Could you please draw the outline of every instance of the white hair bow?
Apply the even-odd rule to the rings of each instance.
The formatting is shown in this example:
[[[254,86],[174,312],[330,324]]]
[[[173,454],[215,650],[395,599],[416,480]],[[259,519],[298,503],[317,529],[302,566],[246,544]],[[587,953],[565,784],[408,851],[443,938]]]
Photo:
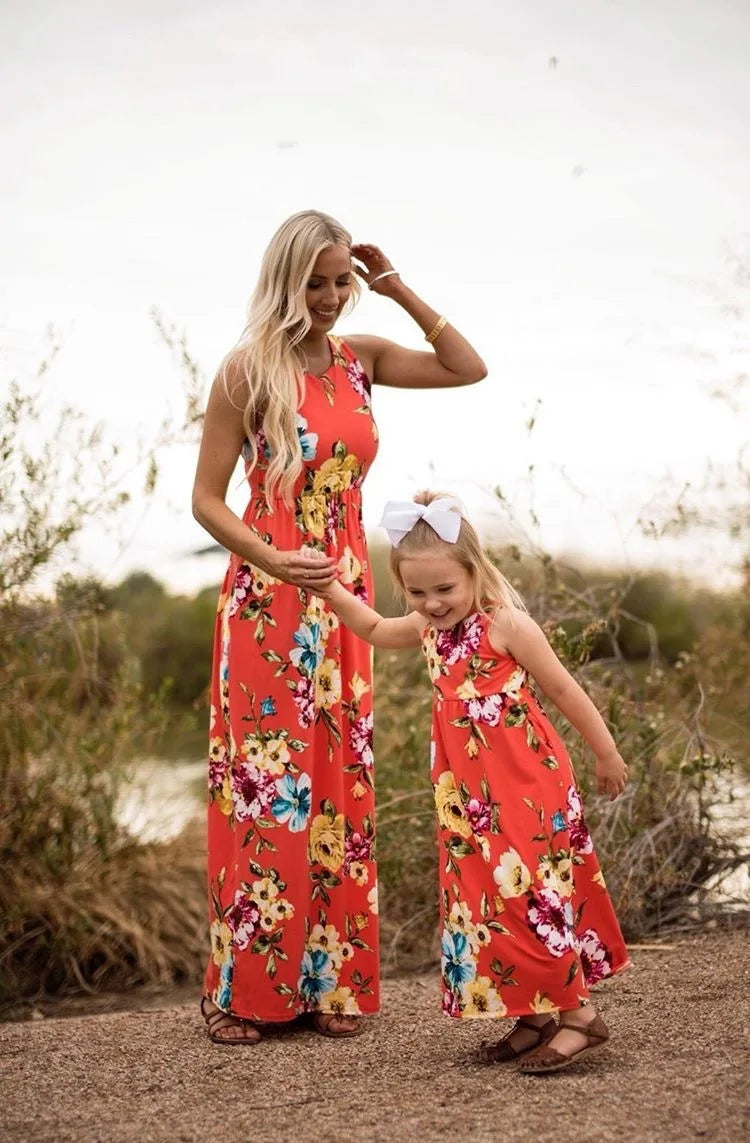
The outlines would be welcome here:
[[[453,498],[441,497],[424,506],[413,502],[387,501],[380,524],[387,532],[392,545],[396,548],[419,520],[425,520],[441,539],[448,543],[455,543],[459,536],[462,514],[462,506],[459,501]]]

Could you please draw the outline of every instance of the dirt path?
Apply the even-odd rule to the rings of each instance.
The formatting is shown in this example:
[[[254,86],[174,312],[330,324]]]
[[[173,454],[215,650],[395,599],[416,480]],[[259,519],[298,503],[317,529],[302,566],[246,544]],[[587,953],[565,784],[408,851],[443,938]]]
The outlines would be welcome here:
[[[614,1034],[608,1048],[568,1072],[544,1078],[523,1077],[511,1067],[482,1067],[471,1056],[480,1039],[509,1025],[451,1021],[439,1015],[435,975],[386,981],[381,1016],[370,1020],[361,1038],[342,1042],[324,1039],[307,1029],[274,1033],[258,1048],[217,1048],[207,1042],[194,1004],[2,1025],[0,1031],[3,1094],[0,1106],[0,1140],[17,1143],[204,1143],[208,1140],[281,1143],[439,1140],[513,1143],[716,1140],[731,1143],[750,1138],[750,959],[747,932],[731,931],[690,936],[661,951],[635,950],[634,968],[598,990],[598,1003]]]

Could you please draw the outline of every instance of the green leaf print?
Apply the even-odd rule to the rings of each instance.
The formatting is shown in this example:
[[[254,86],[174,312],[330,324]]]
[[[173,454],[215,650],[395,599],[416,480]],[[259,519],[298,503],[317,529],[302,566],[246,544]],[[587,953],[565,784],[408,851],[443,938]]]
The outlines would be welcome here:
[[[541,764],[550,770],[554,771],[559,769],[559,765],[557,761],[553,756],[550,755],[545,758],[541,760]]]
[[[579,963],[576,958],[571,965],[565,982],[564,987],[569,987],[577,977],[579,970]]]
[[[475,848],[462,838],[454,836],[445,843],[446,847],[452,856],[460,858],[467,856],[476,852]]]
[[[526,710],[525,705],[514,704],[509,707],[505,717],[504,723],[506,727],[516,727],[522,725],[526,718]]]
[[[320,804],[320,812],[329,818],[330,822],[334,822],[336,815],[336,810],[333,802],[329,799],[323,799]]]
[[[526,725],[526,735],[527,745],[536,753],[539,749],[539,740],[532,726],[531,722],[527,720]]]
[[[458,718],[453,720],[449,720],[451,725],[464,729],[470,727],[472,724],[472,720],[467,716],[462,716]]]

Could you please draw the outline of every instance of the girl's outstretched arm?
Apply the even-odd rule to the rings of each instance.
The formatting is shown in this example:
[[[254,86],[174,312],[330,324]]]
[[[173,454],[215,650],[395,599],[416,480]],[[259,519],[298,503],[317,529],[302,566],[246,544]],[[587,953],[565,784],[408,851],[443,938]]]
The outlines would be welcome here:
[[[415,612],[400,618],[385,618],[357,598],[339,583],[335,581],[330,587],[315,593],[328,599],[332,607],[343,623],[363,639],[376,647],[392,649],[403,649],[420,645],[421,639],[421,632],[426,622]]]
[[[490,633],[491,644],[500,652],[508,652],[531,674],[538,685],[589,745],[596,758],[595,768],[598,792],[609,794],[612,800],[624,790],[627,779],[627,768],[603,719],[591,699],[560,662],[541,629],[527,613],[505,607],[497,611]]]

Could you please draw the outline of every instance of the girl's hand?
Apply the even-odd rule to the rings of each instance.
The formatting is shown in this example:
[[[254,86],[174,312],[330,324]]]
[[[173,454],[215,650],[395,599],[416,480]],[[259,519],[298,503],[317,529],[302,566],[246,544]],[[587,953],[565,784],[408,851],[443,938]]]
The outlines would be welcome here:
[[[354,244],[351,248],[352,257],[357,260],[354,264],[354,268],[357,273],[368,285],[381,274],[394,268],[388,259],[377,246],[366,244]],[[387,277],[384,277],[373,286],[373,292],[384,295],[388,295],[394,284],[399,281],[399,274],[391,274]]]
[[[597,782],[597,789],[599,794],[608,794],[611,801],[624,791],[628,776],[628,768],[619,753],[614,752],[603,756],[596,758],[595,771]]]
[[[336,561],[313,548],[304,547],[299,550],[289,551],[275,551],[271,563],[269,570],[274,577],[292,585],[314,594],[328,587],[336,577]]]

